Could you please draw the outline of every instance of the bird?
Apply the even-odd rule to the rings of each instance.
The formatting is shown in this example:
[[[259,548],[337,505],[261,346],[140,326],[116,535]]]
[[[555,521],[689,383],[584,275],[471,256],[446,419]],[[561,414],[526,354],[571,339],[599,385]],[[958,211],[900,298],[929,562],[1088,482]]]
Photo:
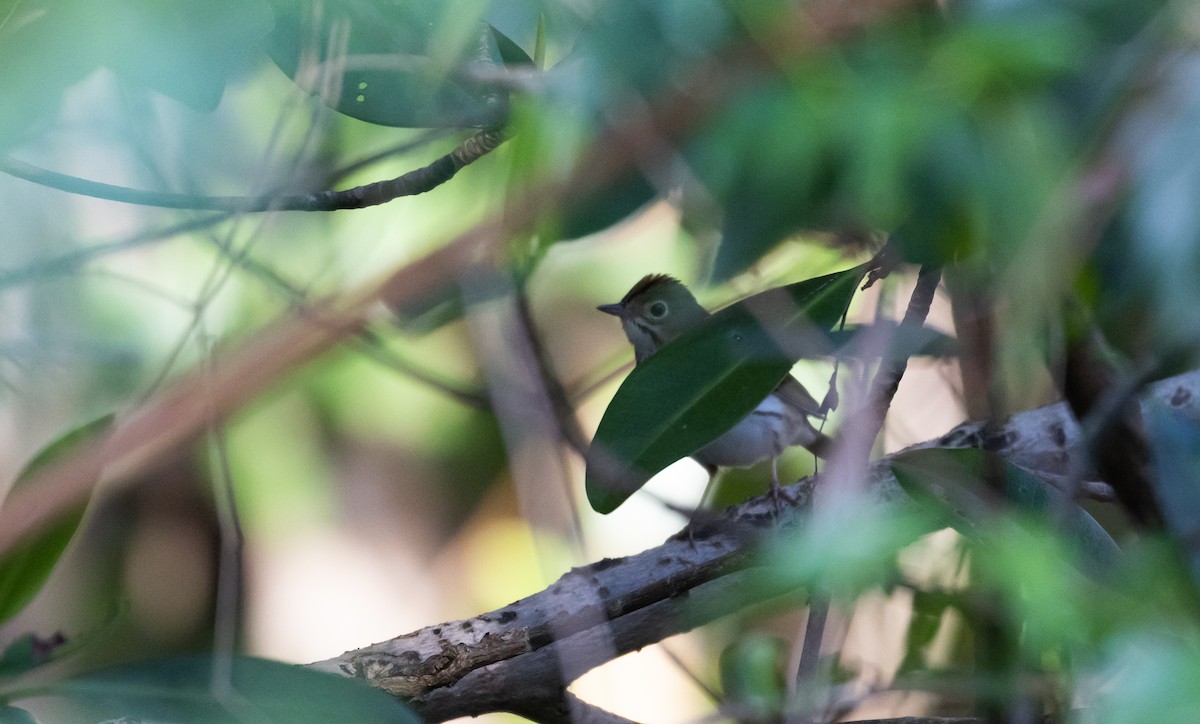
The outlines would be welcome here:
[[[799,444],[823,459],[832,453],[833,441],[810,422],[809,417],[824,419],[828,408],[813,398],[800,382],[789,374],[757,407],[732,428],[690,456],[703,466],[712,478],[719,468],[750,466],[769,458],[772,462],[771,494],[778,503],[780,492],[776,460],[786,448]],[[682,282],[666,274],[650,274],[638,281],[619,302],[597,306],[598,311],[618,317],[626,337],[634,349],[635,365],[642,363],[661,348],[688,331],[700,326],[711,316]]]

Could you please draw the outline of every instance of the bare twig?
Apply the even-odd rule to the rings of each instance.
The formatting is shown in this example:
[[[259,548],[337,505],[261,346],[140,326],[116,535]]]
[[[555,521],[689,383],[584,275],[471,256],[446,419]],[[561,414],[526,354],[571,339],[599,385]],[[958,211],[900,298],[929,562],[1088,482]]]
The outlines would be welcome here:
[[[76,194],[124,203],[165,208],[217,211],[236,213],[271,211],[329,211],[362,208],[385,203],[401,197],[425,193],[448,181],[460,170],[495,149],[506,138],[500,129],[487,129],[473,135],[449,153],[429,164],[392,179],[340,191],[327,191],[295,195],[235,196],[208,196],[148,191],[88,180],[52,171],[9,157],[0,157],[0,172],[44,186]]]

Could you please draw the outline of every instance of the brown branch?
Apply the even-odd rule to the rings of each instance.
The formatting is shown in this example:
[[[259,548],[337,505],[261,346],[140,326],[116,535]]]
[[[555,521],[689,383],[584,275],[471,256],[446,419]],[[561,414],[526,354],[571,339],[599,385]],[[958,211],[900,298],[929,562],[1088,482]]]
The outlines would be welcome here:
[[[1137,525],[1159,529],[1165,521],[1152,481],[1150,453],[1134,395],[1136,385],[1121,385],[1121,376],[1103,352],[1099,332],[1093,327],[1087,325],[1068,342],[1063,387],[1064,396],[1077,417],[1089,428],[1089,444],[1100,479],[1111,485],[1119,502]]]
[[[871,448],[881,429],[908,362],[908,354],[889,358],[881,354],[882,363],[872,382],[866,404],[853,415],[842,428],[830,469],[832,479],[846,484],[847,488],[860,489]],[[813,594],[795,677],[796,682],[812,680],[819,673],[822,642],[831,601],[826,594]],[[898,331],[902,333],[923,327],[941,277],[941,266],[923,266],[920,271],[905,314]],[[879,266],[871,269],[864,288],[889,274],[896,261],[895,249],[889,245],[876,256]]]
[[[753,605],[796,593],[777,577],[757,566],[759,543],[803,523],[802,514],[811,508],[815,480],[809,478],[786,488],[790,498],[782,505],[766,495],[728,509],[709,520],[696,522],[659,546],[626,558],[608,559],[569,571],[545,590],[501,608],[469,619],[442,623],[310,665],[315,668],[360,678],[409,702],[425,720],[436,721],[497,711],[520,711],[532,701],[540,708],[561,698],[566,687],[585,672],[622,655]],[[1085,453],[1082,436],[1067,404],[1060,403],[1016,415],[997,427],[972,422],[920,447],[984,447],[1013,462],[1030,468],[1032,462],[1045,461],[1055,470],[1070,467],[1073,457]],[[1200,370],[1153,384],[1150,394],[1161,403],[1194,414],[1200,412]],[[873,499],[897,501],[905,496],[883,464],[871,468]],[[997,430],[993,438],[965,434],[965,430]]]
[[[521,202],[459,236],[426,257],[393,271],[382,281],[345,296],[332,298],[294,312],[257,332],[233,352],[218,356],[215,377],[191,373],[132,412],[106,442],[85,447],[42,471],[7,499],[0,511],[0,553],[10,548],[23,536],[46,525],[55,514],[86,498],[100,470],[118,481],[128,481],[135,472],[157,463],[176,448],[197,438],[216,418],[224,419],[281,378],[362,329],[380,303],[400,311],[418,305],[458,279],[470,265],[495,263],[514,230],[529,228],[544,211],[587,196],[629,170],[654,159],[710,116],[714,107],[740,90],[745,74],[771,68],[771,60],[754,47],[737,46],[697,66],[691,75],[651,106],[638,102],[610,114],[615,124],[601,132],[567,177],[535,184]],[[829,36],[808,34],[799,43],[819,43],[834,39]]]
[[[217,211],[240,213],[271,211],[329,211],[362,208],[389,202],[397,198],[425,193],[448,181],[461,169],[495,149],[505,139],[502,130],[488,129],[473,135],[453,150],[430,164],[394,178],[344,190],[292,195],[232,196],[206,196],[141,190],[84,179],[52,171],[9,157],[0,157],[0,172],[37,184],[75,194],[124,203],[163,208]]]

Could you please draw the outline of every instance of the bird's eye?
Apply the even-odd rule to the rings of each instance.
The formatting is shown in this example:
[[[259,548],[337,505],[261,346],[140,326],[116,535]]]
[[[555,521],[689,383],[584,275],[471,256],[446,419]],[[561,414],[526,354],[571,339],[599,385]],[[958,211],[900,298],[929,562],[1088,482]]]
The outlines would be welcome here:
[[[669,310],[667,303],[660,300],[650,304],[647,309],[647,315],[653,319],[660,319],[666,316]]]

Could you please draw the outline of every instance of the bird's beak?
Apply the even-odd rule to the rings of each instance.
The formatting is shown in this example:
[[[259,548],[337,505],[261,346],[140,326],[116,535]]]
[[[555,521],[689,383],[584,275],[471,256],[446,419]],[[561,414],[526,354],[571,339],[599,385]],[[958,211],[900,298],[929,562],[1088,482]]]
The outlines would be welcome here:
[[[597,310],[615,316],[620,316],[623,310],[623,306],[619,303],[615,303],[613,304],[606,304],[595,307]]]

